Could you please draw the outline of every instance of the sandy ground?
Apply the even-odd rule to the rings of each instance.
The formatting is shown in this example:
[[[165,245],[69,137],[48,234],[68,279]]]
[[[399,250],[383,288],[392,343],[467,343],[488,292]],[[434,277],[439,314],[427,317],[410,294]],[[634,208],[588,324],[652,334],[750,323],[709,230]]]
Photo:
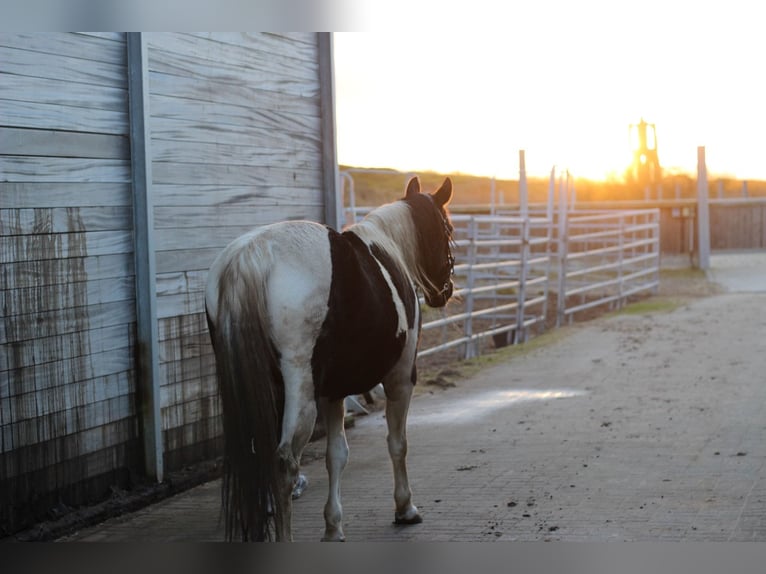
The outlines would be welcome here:
[[[621,313],[560,329],[524,347],[506,348],[481,364],[450,369],[440,377],[455,386],[422,386],[412,405],[409,426],[409,465],[415,500],[424,515],[423,524],[401,528],[393,525],[392,479],[385,443],[385,419],[380,411],[360,418],[348,434],[351,458],[343,478],[345,529],[349,541],[630,540],[766,540],[766,317],[762,278],[766,275],[766,257],[758,264],[716,258],[710,276],[722,282],[714,286],[700,274],[681,269],[665,274],[659,296]],[[220,482],[213,481],[140,511],[82,530],[67,540],[116,541],[222,540],[219,518]],[[320,441],[309,445],[303,469],[311,484],[295,505],[294,533],[296,540],[315,541],[321,537],[327,482]],[[728,264],[751,272],[723,272]]]

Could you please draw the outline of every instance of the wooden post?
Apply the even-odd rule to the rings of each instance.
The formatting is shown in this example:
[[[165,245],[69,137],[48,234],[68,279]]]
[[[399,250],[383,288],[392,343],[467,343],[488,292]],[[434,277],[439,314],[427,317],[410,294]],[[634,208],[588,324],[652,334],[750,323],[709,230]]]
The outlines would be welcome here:
[[[709,215],[709,197],[706,164],[705,153],[705,146],[699,146],[697,156],[697,211],[698,233],[698,267],[703,270],[709,269],[710,263],[710,238]]]
[[[333,47],[332,34],[328,32],[321,32],[317,34],[320,93],[320,116],[323,181],[322,194],[324,203],[325,223],[336,230],[342,228],[342,203],[339,199],[339,179],[337,158],[333,60]]]
[[[146,41],[142,33],[127,33],[127,56],[132,183],[137,334],[137,380],[139,403],[138,413],[144,453],[144,468],[146,476],[162,483],[164,471],[160,389],[158,327],[156,304],[156,280],[152,193],[152,176],[150,148],[150,134],[146,124],[149,117],[148,64]]]

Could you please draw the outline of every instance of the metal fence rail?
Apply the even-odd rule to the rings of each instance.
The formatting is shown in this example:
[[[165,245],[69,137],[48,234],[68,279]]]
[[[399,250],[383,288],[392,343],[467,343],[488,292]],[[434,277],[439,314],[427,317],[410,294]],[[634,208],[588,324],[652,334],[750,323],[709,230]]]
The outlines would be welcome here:
[[[418,354],[422,357],[454,348],[460,349],[464,358],[475,356],[483,339],[493,337],[496,345],[526,340],[530,328],[544,321],[547,310],[549,276],[551,268],[550,249],[550,223],[548,219],[473,215],[453,215],[452,220],[455,227],[455,256],[459,264],[455,266],[456,289],[453,296],[455,302],[443,310],[430,312],[423,326],[423,332],[441,329],[437,342],[423,345]]]
[[[558,269],[557,325],[571,321],[575,313],[606,304],[618,308],[622,307],[630,296],[643,291],[655,292],[659,284],[659,209],[654,209],[589,213],[577,212],[559,220]]]
[[[481,354],[482,346],[490,338],[496,347],[525,341],[534,330],[543,331],[549,313],[558,326],[573,319],[577,313],[602,305],[620,309],[631,296],[643,292],[656,292],[659,282],[660,210],[656,209],[586,211],[572,209],[568,199],[575,194],[569,173],[561,174],[557,185],[552,171],[547,206],[529,206],[524,192],[518,209],[506,206],[490,209],[493,215],[477,214],[472,206],[469,214],[456,213],[458,206],[453,207],[451,219],[455,228],[455,289],[452,302],[444,309],[425,308],[419,358],[451,350],[456,351],[462,359]],[[352,200],[346,210],[346,221],[350,223],[358,220],[373,208],[356,206]]]

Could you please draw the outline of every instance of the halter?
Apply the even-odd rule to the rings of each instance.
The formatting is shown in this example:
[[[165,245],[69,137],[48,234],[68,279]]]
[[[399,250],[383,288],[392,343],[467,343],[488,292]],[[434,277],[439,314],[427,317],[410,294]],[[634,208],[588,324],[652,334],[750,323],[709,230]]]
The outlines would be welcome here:
[[[449,269],[449,273],[442,288],[438,293],[440,295],[448,291],[450,287],[450,279],[454,274],[455,258],[452,252],[451,247],[453,242],[452,239],[452,232],[451,227],[446,217],[440,213],[441,216],[447,241],[447,265]]]

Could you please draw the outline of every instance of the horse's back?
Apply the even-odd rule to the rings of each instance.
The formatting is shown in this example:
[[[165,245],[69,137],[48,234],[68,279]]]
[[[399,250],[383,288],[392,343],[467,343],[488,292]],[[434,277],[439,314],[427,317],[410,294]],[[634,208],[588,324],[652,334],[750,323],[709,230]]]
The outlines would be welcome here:
[[[327,226],[307,221],[291,221],[277,223],[261,227],[236,238],[225,247],[211,265],[206,286],[206,304],[209,316],[214,320],[217,316],[217,306],[222,293],[230,298],[237,297],[262,297],[268,300],[270,308],[305,307],[307,297],[315,299],[324,286],[329,289],[330,274],[328,269],[331,265]]]
[[[227,246],[212,265],[206,295],[208,311],[214,325],[219,301],[225,301],[235,310],[240,301],[260,301],[260,315],[248,319],[263,321],[283,364],[294,368],[309,369],[317,394],[334,399],[368,390],[377,384],[399,361],[405,346],[415,344],[417,307],[416,296],[410,280],[393,260],[376,245],[368,245],[352,232],[339,233],[323,225],[307,222],[286,222],[266,226],[239,237]]]

